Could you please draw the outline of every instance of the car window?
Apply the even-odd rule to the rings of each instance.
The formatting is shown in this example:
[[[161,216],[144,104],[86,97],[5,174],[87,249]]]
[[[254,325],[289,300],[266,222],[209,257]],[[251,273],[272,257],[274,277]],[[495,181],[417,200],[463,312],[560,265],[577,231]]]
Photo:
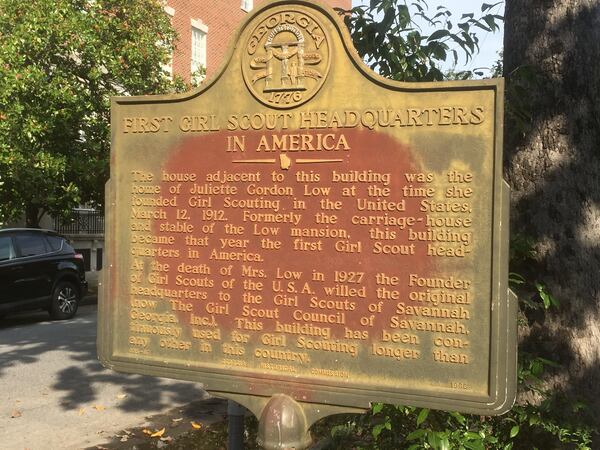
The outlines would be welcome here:
[[[63,245],[62,247],[65,252],[76,253],[74,249],[68,242],[69,241],[64,240]]]
[[[64,240],[64,238],[57,236],[51,235],[47,235],[46,237],[50,246],[51,251],[57,251],[61,250]]]
[[[44,254],[49,252],[46,245],[45,240],[42,235],[35,234],[31,233],[32,234],[28,234],[16,235],[15,238],[17,247],[20,251],[20,256],[23,257],[39,255]]]
[[[0,239],[0,261],[10,260],[15,258],[15,254],[13,246],[11,236],[2,236]]]

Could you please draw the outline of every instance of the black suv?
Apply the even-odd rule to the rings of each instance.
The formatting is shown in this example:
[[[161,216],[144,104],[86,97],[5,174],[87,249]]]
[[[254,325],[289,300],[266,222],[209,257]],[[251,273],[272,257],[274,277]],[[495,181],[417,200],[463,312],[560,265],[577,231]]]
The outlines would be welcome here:
[[[75,252],[65,237],[51,231],[35,229],[0,229],[0,317],[10,312],[37,309],[46,309],[53,319],[69,319],[75,315],[80,299],[87,293],[83,256]]]

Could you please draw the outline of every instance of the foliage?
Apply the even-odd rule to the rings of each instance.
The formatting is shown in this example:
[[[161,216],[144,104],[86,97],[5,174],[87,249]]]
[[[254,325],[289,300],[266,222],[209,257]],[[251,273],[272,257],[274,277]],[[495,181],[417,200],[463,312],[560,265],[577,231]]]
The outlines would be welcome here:
[[[26,212],[29,226],[36,226],[43,212],[61,217],[77,204],[101,202],[108,169],[110,95],[134,95],[164,92],[175,86],[162,71],[161,64],[167,64],[176,36],[158,0],[39,0],[31,3],[18,0],[0,0],[0,171],[3,183],[0,187],[0,221],[17,218]]]
[[[539,406],[530,404],[518,405],[508,414],[498,417],[486,417],[377,403],[366,415],[332,426],[331,438],[325,449],[351,449],[414,450],[426,449],[443,450],[489,450],[569,448],[576,448],[582,450],[590,448],[590,431],[577,423],[574,418],[579,404],[565,410],[567,417],[558,418],[552,411],[558,411],[557,406],[569,406],[561,403],[556,399],[547,399]],[[328,421],[340,420],[340,417]]]
[[[529,397],[536,396],[534,401],[523,401],[513,407],[509,413],[496,417],[487,417],[378,403],[374,404],[369,412],[363,416],[331,417],[316,425],[316,430],[330,428],[331,436],[323,449],[348,449],[417,450],[423,449],[446,450],[500,450],[521,449],[525,450],[566,449],[589,450],[593,430],[580,422],[578,414],[585,407],[583,403],[573,401],[545,390],[541,381],[547,368],[557,367],[552,361],[521,352],[519,356],[518,380],[520,393]]]
[[[503,50],[497,52],[498,56],[498,58],[491,68],[491,76],[494,77],[502,77],[503,75],[504,70],[503,55]]]
[[[547,310],[551,308],[560,306],[558,300],[550,293],[542,282],[538,281],[527,281],[535,276],[531,272],[526,275],[515,272],[509,272],[509,282],[512,289],[519,291],[520,311],[525,315],[539,311]],[[520,234],[516,234],[511,237],[510,252],[510,260],[513,268],[527,270],[535,256],[534,241],[529,237]]]
[[[476,31],[494,32],[499,29],[498,22],[503,20],[502,16],[492,13],[491,10],[500,3],[482,5],[480,16],[476,17],[474,13],[463,14],[461,18],[455,21],[450,10],[444,6],[440,6],[431,13],[425,0],[414,0],[409,3],[404,0],[370,0],[368,5],[357,5],[344,19],[351,33],[354,45],[361,57],[377,72],[384,77],[402,81],[434,81],[444,79],[444,75],[438,66],[450,57],[455,66],[458,62],[460,53],[464,56],[466,61],[470,60],[479,49],[479,40]],[[454,75],[456,79],[462,79],[471,75],[467,70]],[[422,23],[433,30],[431,33],[424,31],[417,23]]]
[[[518,385],[521,401],[506,415],[495,417],[487,417],[376,403],[366,415],[329,418],[316,426],[316,430],[330,428],[332,433],[327,449],[363,449],[406,450],[429,449],[439,450],[456,449],[460,450],[561,449],[565,448],[585,450],[590,448],[593,429],[581,423],[580,414],[585,405],[549,390],[544,383],[544,376],[559,367],[554,361],[520,350],[518,361]],[[511,271],[511,288],[519,290],[521,315],[527,318],[529,314],[559,307],[558,303],[540,282],[528,280],[525,276]],[[510,253],[512,269],[530,265],[536,255],[532,239],[516,234],[511,241]],[[527,325],[526,321],[522,319],[520,324]]]
[[[580,423],[577,416],[584,405],[549,390],[543,383],[545,376],[557,368],[557,364],[536,354],[520,351],[518,363],[518,382],[520,401],[509,413],[498,417],[485,417],[376,403],[366,415],[329,418],[314,428],[331,427],[330,448],[377,449],[503,449],[590,448],[592,429]],[[425,1],[416,0],[409,4],[403,1],[385,0],[371,0],[369,4],[354,8],[351,15],[345,19],[359,53],[373,69],[385,77],[406,81],[427,81],[444,79],[438,65],[450,56],[456,67],[459,49],[468,61],[478,48],[477,36],[471,31],[476,28],[494,31],[502,17],[489,13],[494,5],[482,4],[482,16],[476,19],[474,14],[464,14],[454,28],[449,10],[441,6],[432,16],[427,13]],[[535,251],[533,240],[516,234],[511,241],[511,287],[519,292],[521,325],[526,326],[550,309],[559,307],[558,303],[532,270]],[[515,123],[524,125],[529,120],[529,111],[522,99],[527,97],[518,92],[509,96],[507,108]],[[522,67],[513,75],[522,80],[520,87],[524,89],[539,82],[539,78],[529,67]],[[415,23],[415,18],[430,24],[436,30],[429,34],[424,34]],[[471,74],[453,70],[446,74],[446,78],[457,79],[468,78]],[[495,75],[501,75],[502,61],[494,67]]]

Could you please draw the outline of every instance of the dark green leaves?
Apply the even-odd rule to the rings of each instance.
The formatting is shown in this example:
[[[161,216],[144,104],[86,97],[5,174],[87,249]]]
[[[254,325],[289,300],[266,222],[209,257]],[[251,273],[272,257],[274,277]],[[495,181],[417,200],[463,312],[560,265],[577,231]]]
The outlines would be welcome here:
[[[80,203],[101,203],[108,173],[109,131],[109,99],[111,95],[160,93],[172,89],[172,82],[162,73],[161,64],[167,61],[176,36],[160,4],[152,0],[94,0],[39,0],[27,3],[20,0],[0,0],[0,171],[3,183],[0,187],[0,221],[19,217],[25,209],[39,209],[60,217]]]
[[[504,3],[504,1],[500,1],[492,4],[483,3],[481,7],[481,12],[485,12],[490,10]]]
[[[428,415],[429,415],[429,409],[422,409],[417,417],[416,425],[419,426],[426,420]]]
[[[498,21],[502,20],[501,16],[488,13],[477,19],[474,13],[465,14],[456,22],[451,22],[452,12],[443,5],[430,12],[426,0],[415,0],[409,4],[400,0],[370,0],[369,6],[363,5],[355,7],[344,19],[351,33],[356,49],[370,67],[384,77],[404,81],[432,81],[441,80],[445,77],[439,68],[451,55],[453,65],[458,63],[459,51],[463,55],[465,61],[469,61],[478,50],[478,36],[473,30],[478,29],[489,32],[498,30]],[[481,9],[486,12],[495,5]]]
[[[450,31],[442,29],[443,30],[437,30],[432,33],[427,39],[427,41],[437,41],[450,35]]]

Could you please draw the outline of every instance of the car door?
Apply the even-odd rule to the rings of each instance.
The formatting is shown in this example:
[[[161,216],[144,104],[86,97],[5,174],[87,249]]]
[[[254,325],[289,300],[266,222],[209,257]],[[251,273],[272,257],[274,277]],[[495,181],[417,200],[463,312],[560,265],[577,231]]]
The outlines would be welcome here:
[[[43,233],[31,231],[32,232],[19,232],[14,235],[14,242],[22,269],[20,278],[14,281],[18,291],[22,292],[22,297],[23,301],[28,303],[48,299],[51,294],[52,277],[53,265],[49,260],[50,249]]]
[[[20,290],[20,285],[15,282],[22,276],[21,272],[22,268],[19,263],[15,250],[12,235],[4,233],[0,236],[0,309],[8,303],[21,299],[23,294]]]

